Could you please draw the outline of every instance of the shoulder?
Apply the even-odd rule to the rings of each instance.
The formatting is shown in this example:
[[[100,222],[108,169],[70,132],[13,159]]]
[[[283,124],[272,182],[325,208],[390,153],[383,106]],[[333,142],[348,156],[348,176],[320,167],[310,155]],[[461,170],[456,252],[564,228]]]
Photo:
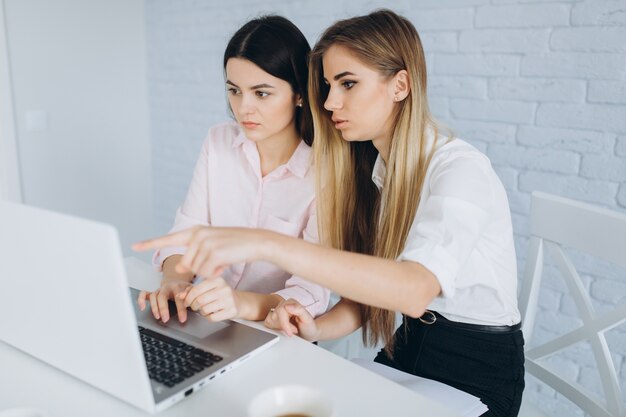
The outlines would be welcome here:
[[[470,144],[459,138],[453,138],[452,140],[439,146],[435,152],[428,168],[428,184],[436,194],[443,194],[467,200],[468,199],[489,206],[493,200],[495,191],[500,183],[488,157]]]
[[[463,160],[472,161],[476,164],[481,165],[490,166],[490,162],[487,156],[472,145],[461,138],[452,137],[451,139],[441,138],[435,151],[431,162],[436,165],[439,164],[445,164],[455,160]]]
[[[483,153],[467,142],[459,138],[453,138],[447,142],[441,142],[434,153],[428,169],[431,175],[435,174],[443,170],[453,170],[460,173],[470,173],[474,171],[478,174],[485,175],[490,175],[493,171],[489,158]]]

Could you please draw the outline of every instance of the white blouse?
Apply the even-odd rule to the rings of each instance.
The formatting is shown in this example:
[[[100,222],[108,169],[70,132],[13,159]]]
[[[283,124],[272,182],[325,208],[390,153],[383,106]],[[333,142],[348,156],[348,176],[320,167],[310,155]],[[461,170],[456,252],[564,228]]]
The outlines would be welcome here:
[[[507,196],[504,188],[486,156],[469,144],[457,138],[446,143],[446,138],[439,138],[435,152],[428,168],[415,218],[409,232],[404,249],[397,260],[418,262],[432,272],[439,281],[442,292],[428,307],[451,320],[484,325],[511,325],[520,322],[520,314],[517,305],[517,271],[511,219]],[[381,190],[386,173],[384,161],[379,155],[373,170],[372,180]]]

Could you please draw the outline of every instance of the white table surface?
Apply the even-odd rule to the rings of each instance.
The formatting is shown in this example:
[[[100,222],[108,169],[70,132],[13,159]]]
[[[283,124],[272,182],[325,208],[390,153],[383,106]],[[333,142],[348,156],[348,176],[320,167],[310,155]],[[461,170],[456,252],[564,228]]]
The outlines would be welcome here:
[[[261,391],[269,387],[286,384],[301,384],[313,387],[325,393],[333,402],[335,410],[334,417],[374,417],[391,416],[460,417],[456,413],[443,406],[323,349],[296,337],[289,338],[282,335],[278,343],[212,382],[189,397],[158,415],[163,416],[209,416],[246,417],[248,403]],[[144,416],[148,414],[68,375],[0,341],[0,410],[21,406],[27,406],[43,409],[51,417]],[[130,285],[139,288],[153,288],[158,280],[149,269],[142,269],[139,262],[132,261],[128,264]],[[19,319],[18,312],[15,317],[2,319]],[[260,323],[251,324],[262,328]]]

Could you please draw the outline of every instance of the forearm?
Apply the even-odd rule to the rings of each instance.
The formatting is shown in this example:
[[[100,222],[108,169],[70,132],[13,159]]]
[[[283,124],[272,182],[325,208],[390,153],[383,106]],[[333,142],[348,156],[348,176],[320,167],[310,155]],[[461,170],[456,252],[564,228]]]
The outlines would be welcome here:
[[[271,308],[276,307],[283,299],[282,297],[276,294],[261,294],[252,292],[240,291],[236,291],[236,295],[238,299],[239,318],[255,321],[264,320]]]
[[[187,272],[183,273],[177,272],[175,268],[178,263],[183,255],[171,255],[165,259],[162,266],[163,276],[163,280],[182,280],[190,282],[192,281],[195,275],[191,272]]]
[[[411,262],[401,262],[328,248],[278,234],[270,232],[265,235],[265,243],[261,249],[261,257],[289,272],[328,288],[345,297],[357,302],[404,313],[414,317],[420,316],[429,303],[440,293],[440,286],[434,275],[420,264]]]
[[[316,319],[315,322],[319,330],[319,335],[317,340],[327,340],[336,339],[352,333],[358,329],[361,325],[361,317],[359,304],[346,299],[341,299],[333,308],[326,313]]]

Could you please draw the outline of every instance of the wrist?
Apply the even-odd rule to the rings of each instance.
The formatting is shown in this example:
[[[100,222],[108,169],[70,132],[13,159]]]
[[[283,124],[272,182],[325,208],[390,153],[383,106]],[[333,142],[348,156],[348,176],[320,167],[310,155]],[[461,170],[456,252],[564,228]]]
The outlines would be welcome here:
[[[276,233],[269,231],[263,231],[261,237],[258,247],[257,256],[257,260],[261,260],[276,264],[276,259],[275,255],[280,252],[280,236]]]
[[[323,335],[322,334],[322,328],[317,320],[314,320],[315,326],[316,324],[316,329],[315,333],[312,338],[309,339],[310,342],[316,342],[322,340]]]
[[[307,341],[308,342],[317,342],[324,339],[322,339],[321,331],[318,326],[317,329],[312,333],[306,332],[308,333],[304,334],[300,333],[299,335],[302,339]]]
[[[240,292],[236,290],[233,290],[233,298],[235,306],[236,312],[236,316],[232,318],[249,319],[251,312],[250,305],[245,294]]]
[[[166,283],[178,282],[187,283],[191,283],[195,277],[194,275],[190,276],[171,276],[163,275],[162,279],[161,280],[161,285],[162,285]]]

